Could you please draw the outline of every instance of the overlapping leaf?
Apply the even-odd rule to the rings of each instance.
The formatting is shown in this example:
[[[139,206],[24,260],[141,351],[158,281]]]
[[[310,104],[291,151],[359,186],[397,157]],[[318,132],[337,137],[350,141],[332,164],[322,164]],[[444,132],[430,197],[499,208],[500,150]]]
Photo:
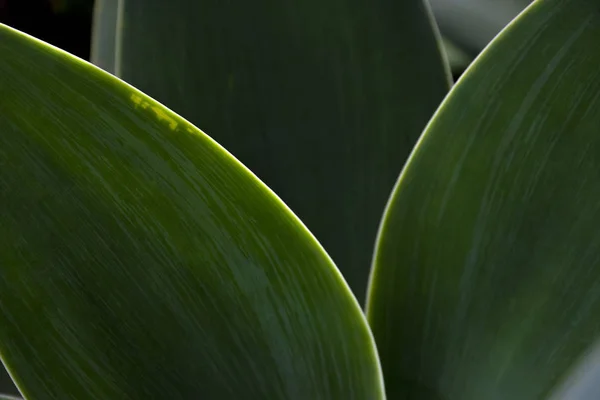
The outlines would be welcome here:
[[[353,0],[234,1],[210,0],[123,0],[117,74],[205,130],[253,171],[289,205],[328,251],[360,301],[364,299],[377,228],[388,197],[409,153],[430,117],[448,90],[449,75],[440,55],[440,45],[433,30],[427,7],[422,0],[365,2]]]
[[[118,13],[120,0],[95,0],[94,7],[92,27],[91,62],[108,72],[113,73],[115,72],[118,17]]]
[[[22,400],[19,398],[14,396],[8,395],[0,394],[0,400]]]
[[[452,91],[428,127],[402,175],[390,203],[380,234],[367,313],[380,351],[389,398],[464,400],[536,400],[544,398],[600,333],[600,130],[600,10],[596,1],[578,0],[539,0],[506,29],[478,59]]]
[[[251,399],[382,398],[382,383],[374,345],[360,308],[325,252],[289,209],[252,174],[202,132],[145,95],[95,67],[4,26],[0,25],[0,354],[26,399]]]

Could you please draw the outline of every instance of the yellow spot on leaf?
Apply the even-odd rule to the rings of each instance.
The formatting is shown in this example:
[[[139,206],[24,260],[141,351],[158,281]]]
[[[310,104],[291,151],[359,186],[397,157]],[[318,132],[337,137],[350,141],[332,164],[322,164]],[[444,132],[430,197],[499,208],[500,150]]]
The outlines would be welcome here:
[[[141,108],[145,110],[149,108],[153,111],[156,117],[160,121],[166,121],[169,126],[170,130],[175,130],[179,124],[163,110],[160,107],[152,105],[149,101],[145,101],[142,96],[137,94],[133,93],[130,98],[135,105],[136,108]]]
[[[135,104],[139,106],[143,100],[142,97],[134,93],[131,95],[131,99],[134,103]]]

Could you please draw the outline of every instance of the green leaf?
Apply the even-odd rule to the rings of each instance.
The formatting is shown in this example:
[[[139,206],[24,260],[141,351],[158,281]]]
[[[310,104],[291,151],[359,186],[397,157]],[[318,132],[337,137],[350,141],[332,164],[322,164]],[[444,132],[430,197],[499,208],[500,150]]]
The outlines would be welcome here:
[[[500,35],[459,80],[430,123],[401,176],[386,212],[378,241],[368,305],[368,315],[379,350],[389,399],[433,399],[436,392],[442,399],[537,400],[545,396],[600,333],[600,150],[600,8],[595,0],[538,0]],[[427,388],[433,395],[414,396],[406,382]]]
[[[399,1],[377,0],[368,3],[349,0],[237,1],[206,0],[124,0],[116,74],[165,104],[206,131],[254,172],[285,201],[315,235],[331,255],[361,303],[365,296],[377,228],[388,197],[408,155],[427,122],[449,89],[449,72],[442,60],[439,42],[429,17],[429,11],[421,0]]]
[[[362,311],[327,254],[290,210],[263,184],[225,150],[193,126],[137,90],[85,62],[0,25],[0,276],[0,354],[24,396],[29,399],[312,399],[383,399],[381,376],[374,344]]]

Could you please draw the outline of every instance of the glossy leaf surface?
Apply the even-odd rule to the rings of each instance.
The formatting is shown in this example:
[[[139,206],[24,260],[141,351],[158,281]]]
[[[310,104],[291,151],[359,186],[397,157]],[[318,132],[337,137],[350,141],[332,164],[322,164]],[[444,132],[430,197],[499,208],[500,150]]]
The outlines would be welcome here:
[[[270,190],[220,146],[190,124],[140,92],[87,63],[0,25],[0,266],[0,354],[24,396],[29,400],[52,399],[306,399],[311,398],[382,399],[382,383],[374,345],[360,308],[328,256],[301,223]]]
[[[401,176],[386,213],[379,239],[367,313],[379,348],[389,399],[495,400],[543,400],[600,334],[600,128],[600,9],[597,2],[584,0],[539,0],[507,28],[475,62],[457,84],[432,121]],[[429,395],[410,390],[411,384]]]
[[[351,0],[234,1],[210,0],[124,0],[116,74],[205,130],[253,171],[285,201],[315,235],[339,267],[360,302],[364,300],[377,229],[387,200],[408,155],[426,124],[448,90],[450,79],[424,2],[420,0],[395,1],[377,0],[370,2]]]

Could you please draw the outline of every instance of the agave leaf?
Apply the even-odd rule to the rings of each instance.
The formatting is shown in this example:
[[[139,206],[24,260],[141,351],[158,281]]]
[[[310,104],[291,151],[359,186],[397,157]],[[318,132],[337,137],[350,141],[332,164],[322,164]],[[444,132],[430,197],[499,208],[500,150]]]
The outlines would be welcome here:
[[[451,41],[446,38],[442,38],[443,47],[448,60],[449,65],[453,73],[457,73],[463,70],[471,63],[473,59],[468,53]]]
[[[9,395],[1,394],[0,395],[0,400],[22,400],[21,398]]]
[[[360,303],[364,300],[378,223],[395,181],[420,133],[448,90],[450,75],[442,59],[439,42],[426,6],[421,0],[399,1],[377,0],[368,3],[351,0],[236,1],[208,0],[124,0],[118,43],[117,74],[205,130],[254,172],[285,201],[321,242],[342,272]]]
[[[367,313],[380,351],[389,399],[416,399],[406,384],[411,382],[446,400],[535,400],[544,398],[600,333],[600,207],[600,52],[600,13],[597,2],[584,0],[541,0],[534,3],[491,44],[460,79],[430,123],[400,177],[385,214],[378,241]]]
[[[0,355],[22,393],[27,399],[220,399],[317,398],[382,399],[382,384],[374,343],[359,306],[327,254],[290,210],[255,176],[214,141],[174,113],[102,70],[4,26],[0,26],[0,279]]]
[[[120,0],[95,0],[94,5],[92,28],[91,62],[106,71],[111,73],[115,73],[115,63],[117,32],[117,20]]]
[[[574,366],[571,370],[548,398],[548,400],[595,400],[598,396],[600,388],[600,343],[592,345],[589,349]]]

